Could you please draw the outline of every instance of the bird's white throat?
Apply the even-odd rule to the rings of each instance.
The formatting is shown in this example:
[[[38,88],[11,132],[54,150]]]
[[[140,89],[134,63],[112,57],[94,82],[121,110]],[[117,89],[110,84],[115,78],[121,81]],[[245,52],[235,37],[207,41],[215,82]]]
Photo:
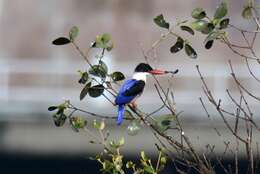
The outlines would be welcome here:
[[[145,82],[146,82],[146,76],[150,73],[144,72],[138,72],[134,73],[132,78],[136,80],[141,80]]]

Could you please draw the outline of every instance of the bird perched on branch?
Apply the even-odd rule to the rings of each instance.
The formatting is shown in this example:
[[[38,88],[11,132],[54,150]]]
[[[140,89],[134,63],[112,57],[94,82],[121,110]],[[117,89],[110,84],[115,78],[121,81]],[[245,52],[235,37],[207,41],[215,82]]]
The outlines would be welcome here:
[[[120,89],[118,94],[115,100],[115,104],[118,105],[118,111],[117,124],[119,125],[122,123],[125,110],[125,105],[130,103],[133,108],[136,108],[135,100],[141,95],[144,89],[147,75],[151,74],[156,75],[160,75],[169,73],[174,74],[178,73],[178,69],[173,72],[174,71],[167,71],[155,69],[152,68],[149,64],[145,63],[141,63],[139,64],[138,64],[134,71],[133,77],[130,79],[124,82]]]

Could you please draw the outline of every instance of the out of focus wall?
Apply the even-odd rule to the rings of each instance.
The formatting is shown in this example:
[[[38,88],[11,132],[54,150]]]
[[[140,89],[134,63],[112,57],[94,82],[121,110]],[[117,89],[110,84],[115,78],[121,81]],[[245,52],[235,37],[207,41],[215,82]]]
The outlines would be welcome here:
[[[79,102],[79,94],[81,87],[78,83],[77,70],[86,68],[83,60],[71,46],[54,47],[50,42],[58,36],[67,35],[70,28],[75,25],[80,27],[79,45],[83,48],[87,48],[96,35],[105,32],[111,33],[115,44],[115,49],[106,56],[105,61],[109,66],[110,71],[120,70],[130,77],[133,69],[137,63],[144,61],[141,48],[149,49],[151,45],[164,31],[155,26],[152,20],[154,16],[163,13],[166,19],[172,23],[189,18],[191,10],[195,7],[201,6],[213,13],[218,1],[200,0],[181,1],[163,0],[69,0],[11,0],[0,0],[0,121],[10,123],[2,129],[8,130],[4,136],[3,146],[24,144],[26,148],[32,149],[25,144],[35,141],[46,129],[56,131],[55,125],[50,124],[52,117],[47,111],[47,107],[52,104],[61,103],[65,98],[88,110],[97,111],[102,114],[115,115],[116,109],[102,98],[90,99],[86,98],[83,102]],[[153,62],[153,66],[168,69],[180,69],[179,74],[172,80],[178,111],[184,110],[183,119],[194,121],[204,119],[205,115],[198,99],[203,94],[195,65],[199,64],[214,94],[223,99],[222,103],[228,107],[229,100],[225,92],[226,88],[233,90],[235,86],[232,82],[227,60],[231,58],[238,76],[253,92],[260,95],[260,90],[255,87],[253,82],[249,79],[249,75],[243,61],[222,45],[217,43],[212,50],[205,50],[202,45],[204,37],[192,37],[187,34],[198,53],[198,59],[194,60],[189,58],[183,53],[171,54],[168,48],[175,42],[171,40],[165,42],[158,50],[158,60]],[[145,111],[157,106],[160,102],[153,87],[152,78],[147,89],[138,103]],[[243,6],[243,1],[230,0],[230,15],[231,21],[244,28],[252,28],[250,24],[245,26],[240,16],[240,12]],[[48,139],[48,135],[41,143],[43,145],[49,141],[58,142],[59,136]],[[240,42],[242,38],[236,37],[237,33],[230,32],[230,36],[235,36],[234,42]],[[260,110],[252,99],[251,104],[254,110]],[[44,124],[48,125],[41,129],[32,124]],[[167,84],[167,77],[160,78],[163,84]],[[253,66],[255,74],[260,76],[260,71]],[[61,134],[65,136],[64,130],[59,130]],[[33,147],[39,147],[36,142]],[[45,131],[46,135],[52,134]],[[256,45],[260,44],[258,39]]]

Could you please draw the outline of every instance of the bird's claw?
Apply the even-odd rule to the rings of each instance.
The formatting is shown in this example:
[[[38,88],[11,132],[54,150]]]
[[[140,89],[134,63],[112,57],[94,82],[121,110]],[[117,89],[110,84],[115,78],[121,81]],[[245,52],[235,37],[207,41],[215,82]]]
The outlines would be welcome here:
[[[138,108],[137,107],[137,104],[135,102],[131,102],[129,105],[134,109]]]

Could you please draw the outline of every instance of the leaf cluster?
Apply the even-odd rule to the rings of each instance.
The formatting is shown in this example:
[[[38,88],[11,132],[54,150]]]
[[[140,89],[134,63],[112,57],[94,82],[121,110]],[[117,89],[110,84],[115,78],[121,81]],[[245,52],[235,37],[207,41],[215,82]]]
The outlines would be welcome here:
[[[225,37],[226,33],[224,30],[228,27],[229,23],[229,18],[224,18],[228,13],[228,7],[227,0],[226,2],[225,0],[220,3],[216,9],[213,17],[212,18],[208,17],[206,11],[202,8],[196,8],[192,10],[191,17],[195,19],[191,24],[191,28],[207,36],[204,41],[205,47],[206,49],[210,49],[212,47],[215,40]]]

